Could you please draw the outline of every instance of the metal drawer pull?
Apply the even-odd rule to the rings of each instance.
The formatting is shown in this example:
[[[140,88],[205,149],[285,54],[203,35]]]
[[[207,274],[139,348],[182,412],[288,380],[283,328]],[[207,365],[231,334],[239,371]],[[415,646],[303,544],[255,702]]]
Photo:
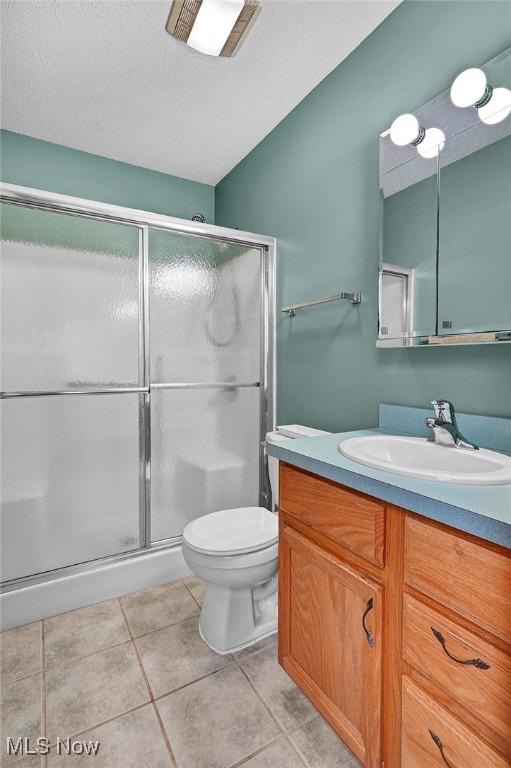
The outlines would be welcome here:
[[[431,737],[433,741],[439,750],[443,760],[445,764],[449,768],[454,768],[453,764],[447,759],[444,753],[444,747],[440,737],[436,734],[430,729],[428,729]]]
[[[375,642],[373,636],[366,626],[365,621],[368,614],[373,608],[374,604],[373,598],[370,598],[367,602],[365,611],[364,611],[362,619],[362,624],[369,646],[373,647]]]
[[[466,665],[470,665],[474,666],[479,669],[484,670],[490,669],[490,665],[484,661],[479,658],[465,660],[459,659],[452,655],[448,650],[446,646],[445,640],[442,634],[437,630],[433,627],[431,627],[432,632],[435,637],[441,645],[446,655],[455,662],[459,664]]]

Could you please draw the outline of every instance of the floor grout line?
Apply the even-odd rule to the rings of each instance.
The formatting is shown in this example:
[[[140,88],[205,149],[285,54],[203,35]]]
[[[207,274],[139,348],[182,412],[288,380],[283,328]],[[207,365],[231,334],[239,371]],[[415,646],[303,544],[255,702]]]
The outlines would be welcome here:
[[[148,632],[141,635],[134,636],[128,625],[128,637],[121,641],[101,648],[86,654],[69,659],[63,662],[52,664],[45,668],[46,671],[57,669],[61,669],[68,665],[71,665],[83,660],[112,649],[117,648],[128,643],[134,642],[155,633],[197,618],[198,616],[194,615],[157,629]],[[14,682],[40,673],[33,673],[8,682]],[[126,623],[127,621],[121,606],[121,610]]]
[[[193,685],[217,674],[225,670],[234,663],[230,662],[219,669],[217,669],[189,682],[182,685],[176,688],[166,692],[154,698],[154,702],[158,702],[167,697],[183,690]]]
[[[151,704],[156,717],[166,746],[170,756],[171,762],[174,768],[177,768],[177,761],[174,754],[169,738],[162,720],[158,709],[156,705],[156,701],[152,701]]]
[[[44,619],[41,623],[41,666],[42,670],[41,689],[41,728],[43,737],[47,737],[47,696],[46,677],[45,654],[45,630]],[[47,757],[43,755],[41,762],[41,768],[46,768],[47,764]]]
[[[196,613],[192,615],[178,620],[152,630],[150,630],[141,634],[133,635],[130,628],[128,630],[133,640],[137,640],[148,636],[149,635],[162,631],[171,627],[179,625],[185,622],[190,621],[194,619],[198,619],[199,613]]]
[[[113,716],[107,719],[94,724],[80,731],[73,732],[70,734],[66,734],[66,738],[75,739],[82,737],[96,730],[97,729],[109,724],[143,708],[151,706],[152,702],[151,701],[147,701],[134,707]],[[49,745],[51,755],[51,750],[55,747],[57,743],[56,741],[52,741]],[[10,768],[10,765],[4,768]]]
[[[278,728],[281,733],[285,735],[285,732],[283,727],[278,719],[274,714],[271,709],[257,689],[247,673],[242,667],[241,664],[236,661],[236,665],[243,675],[248,682],[250,686],[255,693],[257,697],[263,705]]]
[[[194,594],[190,587],[185,583],[184,579],[182,579],[182,583],[185,588],[186,588],[188,592],[195,602],[200,610],[202,609],[202,605],[200,603],[198,599]]]
[[[291,733],[294,733],[307,725],[314,720],[321,716],[317,712],[311,719],[306,721],[298,726],[293,731],[288,733],[278,719],[257,689],[257,688],[250,678],[247,672],[242,668],[242,660],[234,660],[248,681],[254,691],[269,713],[274,721],[280,729],[285,740],[289,743],[293,750],[298,756],[305,768],[310,768],[308,763],[304,757],[295,746],[290,737]],[[249,656],[253,657],[258,655],[266,648],[262,648]],[[237,766],[232,766],[232,768],[237,768]]]
[[[141,673],[147,689],[151,703],[154,701],[154,696],[146,673],[141,660],[140,656],[139,651],[134,640],[131,630],[128,625],[128,630],[130,637],[130,642],[135,654],[139,667]],[[123,606],[119,602],[121,611],[123,615],[127,624],[127,620]]]
[[[156,705],[156,701],[140,656],[140,654],[137,646],[123,606],[119,597],[118,601],[120,609],[127,627],[138,663],[147,688],[150,696],[150,705],[151,705],[159,726],[162,737],[169,755],[171,764],[173,768],[177,768],[177,763],[165,728],[158,709]]]
[[[294,752],[298,757],[304,766],[306,768],[311,768],[309,763],[299,749],[294,743],[291,738],[291,734],[286,736],[286,739],[289,744]],[[294,734],[298,731],[293,731]],[[301,729],[296,729],[299,730]]]
[[[54,670],[61,670],[76,663],[113,649],[118,648],[131,642],[131,638],[129,637],[122,641],[99,649],[75,658],[71,658],[65,661],[52,664],[45,668],[44,672],[50,672]]]
[[[278,735],[259,748],[253,752],[232,764],[227,768],[240,768],[245,765],[251,760],[278,742],[286,738],[281,734]]]
[[[18,677],[10,679],[1,679],[1,685],[4,686],[9,685],[20,682],[26,680],[31,677],[41,676],[43,672],[43,668],[29,674],[23,675],[22,677]],[[0,5],[2,1],[0,0]]]

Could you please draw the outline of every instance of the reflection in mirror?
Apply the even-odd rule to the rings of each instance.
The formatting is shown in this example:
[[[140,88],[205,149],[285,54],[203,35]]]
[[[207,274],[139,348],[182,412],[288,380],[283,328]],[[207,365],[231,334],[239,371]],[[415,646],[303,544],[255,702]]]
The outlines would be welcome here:
[[[442,159],[440,178],[439,269],[438,291],[439,334],[470,333],[508,330],[511,325],[511,137],[507,136],[477,150],[472,150],[478,137],[470,135],[479,133],[479,125],[450,140],[447,154]],[[457,156],[470,147],[470,152],[454,162],[450,161],[452,155]],[[484,126],[489,135],[499,126]]]
[[[415,158],[384,174],[381,181],[383,214],[382,249],[380,268],[380,320],[379,337],[387,347],[392,339],[402,344],[404,339],[436,334],[436,275],[437,223],[437,160],[427,160]]]

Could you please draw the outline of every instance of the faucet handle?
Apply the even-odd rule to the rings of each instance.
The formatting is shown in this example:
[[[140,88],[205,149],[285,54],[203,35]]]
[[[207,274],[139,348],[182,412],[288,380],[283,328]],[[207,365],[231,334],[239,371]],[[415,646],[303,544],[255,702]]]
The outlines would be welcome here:
[[[436,418],[440,421],[455,424],[455,414],[454,405],[450,401],[444,400],[432,400],[431,403],[434,408]]]

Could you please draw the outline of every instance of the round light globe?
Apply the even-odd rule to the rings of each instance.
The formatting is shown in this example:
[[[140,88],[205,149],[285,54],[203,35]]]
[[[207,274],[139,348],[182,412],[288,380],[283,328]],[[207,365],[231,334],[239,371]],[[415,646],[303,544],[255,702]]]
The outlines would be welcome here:
[[[491,125],[499,123],[505,119],[511,112],[511,91],[503,87],[493,88],[492,97],[488,103],[478,109],[478,114],[480,119],[483,123]]]
[[[463,108],[472,106],[483,97],[486,88],[487,80],[485,73],[481,69],[475,68],[469,68],[458,75],[452,84],[450,94],[451,100],[455,106]]]
[[[426,159],[436,158],[440,152],[444,148],[445,142],[445,134],[440,128],[430,128],[426,130],[424,139],[417,147],[419,154]]]
[[[420,129],[419,123],[416,117],[412,114],[403,114],[396,118],[393,122],[390,129],[390,137],[393,143],[399,146],[405,146],[417,139]]]

